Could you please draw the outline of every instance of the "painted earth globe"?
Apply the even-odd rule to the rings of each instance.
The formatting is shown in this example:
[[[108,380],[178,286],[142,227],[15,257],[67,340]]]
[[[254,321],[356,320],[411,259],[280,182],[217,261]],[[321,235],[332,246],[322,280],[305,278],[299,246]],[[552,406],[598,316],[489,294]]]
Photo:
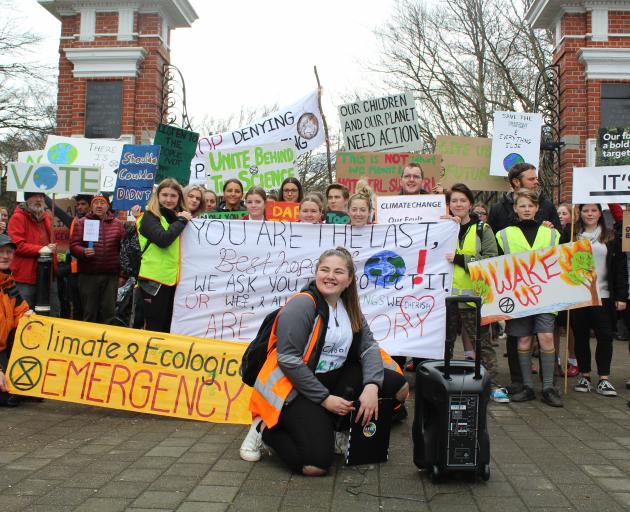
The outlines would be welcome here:
[[[399,255],[391,251],[385,250],[372,255],[366,262],[364,266],[364,272],[370,280],[378,286],[382,286],[386,287],[397,282],[397,280],[405,276],[406,270],[404,259]]]
[[[55,164],[66,165],[72,164],[76,159],[78,155],[78,151],[73,145],[66,143],[59,143],[54,145],[49,149],[47,157],[48,157],[48,161]]]
[[[46,166],[42,166],[37,168],[34,172],[33,177],[33,182],[40,190],[45,191],[50,190],[56,185],[58,181],[58,177],[56,171],[51,167]]]

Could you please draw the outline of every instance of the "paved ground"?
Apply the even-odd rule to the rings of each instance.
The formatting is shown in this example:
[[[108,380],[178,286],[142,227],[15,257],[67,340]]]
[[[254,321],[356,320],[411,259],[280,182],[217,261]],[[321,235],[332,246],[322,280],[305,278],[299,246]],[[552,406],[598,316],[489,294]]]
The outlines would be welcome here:
[[[537,402],[508,405],[493,404],[490,409],[492,476],[488,483],[462,480],[436,485],[414,467],[411,458],[410,419],[393,430],[389,463],[377,466],[349,469],[338,464],[325,478],[306,478],[288,473],[273,456],[253,465],[238,459],[238,448],[245,432],[244,427],[181,421],[55,402],[28,403],[15,410],[0,409],[0,511],[70,511],[165,510],[214,512],[227,510],[266,511],[328,510],[345,512],[402,510],[561,511],[630,511],[630,410],[626,405],[630,395],[623,385],[630,372],[627,343],[615,342],[614,382],[621,394],[615,399],[569,392],[564,409],[554,409]]]

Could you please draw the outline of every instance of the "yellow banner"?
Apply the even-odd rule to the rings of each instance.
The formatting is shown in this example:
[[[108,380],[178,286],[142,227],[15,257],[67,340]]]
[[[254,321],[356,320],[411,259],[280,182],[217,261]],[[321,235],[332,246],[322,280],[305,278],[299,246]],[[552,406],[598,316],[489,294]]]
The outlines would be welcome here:
[[[242,382],[240,375],[241,359],[246,346],[240,343],[139,330],[32,315],[20,321],[6,375],[12,393],[117,409],[219,423],[249,424],[252,420],[248,408],[251,389]]]

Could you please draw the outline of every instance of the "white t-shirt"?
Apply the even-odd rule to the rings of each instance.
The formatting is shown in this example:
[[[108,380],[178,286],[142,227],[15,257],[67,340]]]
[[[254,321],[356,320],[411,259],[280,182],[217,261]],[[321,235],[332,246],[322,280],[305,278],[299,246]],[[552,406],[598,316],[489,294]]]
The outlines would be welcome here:
[[[352,343],[353,334],[350,319],[341,299],[337,301],[336,313],[329,304],[329,321],[324,345],[316,368],[314,373],[324,373],[332,371],[341,367],[345,362]]]

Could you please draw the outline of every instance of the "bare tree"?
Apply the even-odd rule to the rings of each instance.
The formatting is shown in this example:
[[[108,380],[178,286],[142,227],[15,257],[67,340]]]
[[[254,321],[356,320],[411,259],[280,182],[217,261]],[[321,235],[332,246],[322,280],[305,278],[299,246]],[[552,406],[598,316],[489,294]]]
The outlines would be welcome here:
[[[550,62],[551,48],[549,33],[535,34],[523,19],[527,0],[443,0],[431,8],[421,0],[398,0],[392,17],[376,32],[381,44],[381,55],[375,69],[384,73],[387,85],[398,90],[411,90],[416,98],[422,134],[428,149],[433,148],[438,134],[487,137],[490,132],[493,112],[503,110],[533,111],[535,85],[538,74]]]

